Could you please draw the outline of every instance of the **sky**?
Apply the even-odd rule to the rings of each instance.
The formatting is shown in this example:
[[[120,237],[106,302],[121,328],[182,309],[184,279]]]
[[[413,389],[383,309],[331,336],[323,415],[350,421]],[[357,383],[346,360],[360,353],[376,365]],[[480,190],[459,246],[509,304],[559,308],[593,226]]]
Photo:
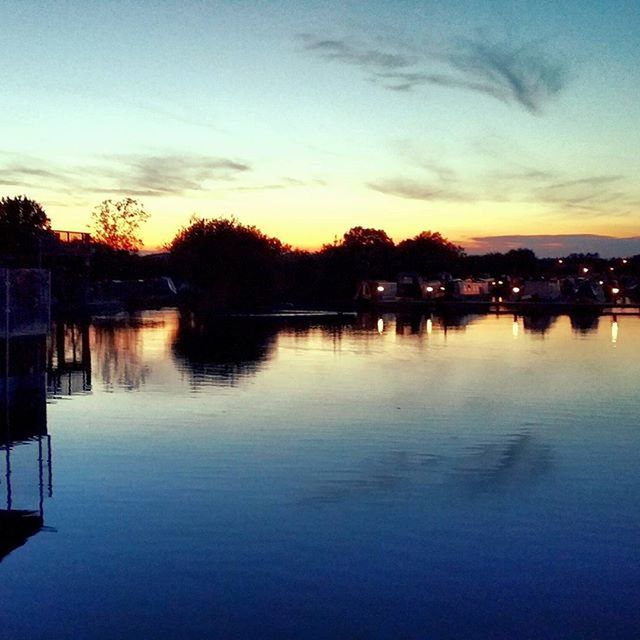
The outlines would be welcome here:
[[[351,1],[173,1],[97,2],[4,0],[1,4],[0,196],[24,194],[42,203],[56,229],[87,230],[92,209],[103,200],[134,197],[152,214],[142,233],[147,250],[162,246],[195,214],[206,217],[232,216],[296,247],[315,249],[356,225],[385,229],[396,242],[425,230],[439,231],[471,252],[529,246],[544,255],[562,255],[567,247],[612,254],[640,253],[640,11],[637,0],[529,1],[383,0]]]

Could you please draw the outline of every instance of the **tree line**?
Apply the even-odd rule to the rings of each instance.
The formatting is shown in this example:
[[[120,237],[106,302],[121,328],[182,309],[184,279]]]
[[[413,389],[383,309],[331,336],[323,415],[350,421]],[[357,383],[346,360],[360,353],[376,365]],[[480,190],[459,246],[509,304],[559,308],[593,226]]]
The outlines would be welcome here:
[[[426,278],[487,276],[540,277],[575,273],[586,265],[604,271],[609,263],[595,254],[573,254],[562,261],[538,258],[529,248],[482,255],[467,255],[463,248],[436,232],[426,231],[396,243],[383,230],[356,226],[345,232],[343,236],[315,251],[298,250],[250,225],[245,225],[232,217],[207,219],[196,216],[169,241],[162,256],[142,256],[138,251],[142,246],[140,227],[150,217],[143,205],[131,198],[118,201],[106,200],[94,209],[91,217],[92,251],[89,277],[95,280],[114,278],[125,279],[164,275],[171,275],[181,288],[182,298],[189,304],[213,309],[266,307],[287,302],[308,305],[333,303],[340,304],[352,300],[359,282],[365,279],[395,280],[399,272],[413,272]],[[0,264],[33,265],[42,258],[43,246],[55,255],[56,239],[44,209],[36,202],[22,196],[17,198],[1,198],[0,203]],[[628,273],[640,273],[640,255],[624,262]]]

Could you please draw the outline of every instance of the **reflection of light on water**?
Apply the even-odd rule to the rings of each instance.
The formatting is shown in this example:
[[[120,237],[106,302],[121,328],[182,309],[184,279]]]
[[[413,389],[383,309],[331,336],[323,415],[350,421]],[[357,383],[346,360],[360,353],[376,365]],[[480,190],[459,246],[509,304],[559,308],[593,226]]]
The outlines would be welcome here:
[[[379,318],[377,322],[377,329],[379,334],[382,334],[384,330],[384,322],[382,318]]]
[[[512,333],[514,338],[517,338],[519,334],[519,323],[517,317],[514,317],[514,319],[512,325]]]
[[[428,318],[426,322],[426,330],[427,334],[431,334],[433,329],[433,324],[431,318]]]
[[[611,341],[612,343],[616,343],[618,338],[618,330],[619,332],[618,324],[617,320],[613,320],[611,326]]]

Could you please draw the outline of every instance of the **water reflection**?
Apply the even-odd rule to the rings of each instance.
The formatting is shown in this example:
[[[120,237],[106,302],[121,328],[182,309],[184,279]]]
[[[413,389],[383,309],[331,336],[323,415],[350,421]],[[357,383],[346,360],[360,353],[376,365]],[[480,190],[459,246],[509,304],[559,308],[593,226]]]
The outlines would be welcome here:
[[[438,313],[403,312],[395,313],[387,313],[380,316],[369,312],[363,312],[358,314],[356,325],[359,330],[367,332],[382,334],[395,324],[395,333],[399,336],[418,336],[426,334],[432,334],[436,329],[446,333],[450,330],[456,331],[463,330],[483,317],[482,315],[465,313],[454,310],[446,310]]]
[[[456,463],[453,470],[455,475],[459,477],[465,485],[475,490],[494,491],[500,486],[508,484],[524,484],[528,486],[532,480],[550,469],[552,457],[551,447],[543,443],[533,433],[523,432],[506,436],[503,441],[486,443],[475,446]]]
[[[583,335],[594,333],[598,330],[600,317],[599,313],[593,313],[586,311],[570,314],[570,320],[572,329],[575,333]]]
[[[0,485],[2,495],[0,502],[0,561],[10,553],[26,543],[29,538],[39,532],[44,527],[44,497],[52,495],[51,454],[51,440],[47,432],[46,404],[45,349],[46,339],[44,335],[22,335],[0,341],[0,464],[1,470]]]
[[[91,369],[91,355],[89,325],[89,320],[77,322],[66,322],[61,320],[53,323],[50,334],[47,352],[47,390],[50,395],[70,395],[90,393],[92,384]]]
[[[130,391],[139,390],[145,382],[150,369],[142,358],[143,344],[142,328],[155,326],[156,321],[142,317],[126,314],[118,317],[95,319],[93,323],[94,336],[93,341],[93,350],[100,378],[106,390],[113,391],[118,388]]]
[[[497,493],[511,486],[529,487],[534,480],[552,468],[552,448],[529,431],[506,435],[500,440],[475,445],[452,455],[444,455],[429,451],[423,452],[394,450],[387,452],[372,460],[362,460],[356,468],[327,470],[322,474],[330,478],[321,485],[310,489],[308,493],[299,500],[299,504],[331,503],[358,498],[363,496],[386,495],[401,492],[409,492],[415,487],[428,485],[441,491],[454,492],[463,489],[472,494],[488,492]]]
[[[534,314],[527,314],[522,316],[524,330],[536,334],[544,335],[552,328],[557,319],[557,316],[541,313]]]
[[[243,316],[230,318],[226,317],[206,320],[192,313],[185,313],[180,316],[173,346],[174,355],[178,363],[190,373],[192,386],[197,387],[203,384],[226,385],[236,384],[238,380],[255,374],[263,363],[272,355],[279,326],[273,319]]]
[[[397,314],[396,319],[396,335],[421,335],[426,331],[425,318],[424,314]]]
[[[126,637],[290,637],[302,629],[308,637],[632,637],[637,628],[638,510],[637,347],[640,336],[639,318],[602,319],[596,335],[577,336],[567,315],[554,320],[496,315],[385,314],[346,318],[245,317],[206,321],[168,311],[144,318],[103,319],[88,329],[91,359],[82,358],[87,328],[67,326],[47,354],[52,368],[85,362],[93,393],[49,405],[49,425],[62,455],[56,469],[57,502],[47,515],[62,531],[58,536],[39,535],[1,565],[14,576],[0,585],[0,599],[7,608],[27,613],[17,617],[10,637],[108,637],[116,623]],[[0,556],[18,547],[44,526],[43,506],[50,486],[46,426],[36,421],[15,430],[32,439],[0,448],[3,461],[9,455],[11,490],[6,493],[6,467],[0,467]],[[141,391],[111,397],[119,381]],[[35,582],[48,599],[45,608],[32,596]],[[230,612],[224,628],[215,627],[217,612]],[[488,623],[506,627],[482,634]],[[512,325],[520,327],[517,341],[511,338]],[[407,602],[420,616],[406,616]],[[624,349],[610,347],[613,336]],[[90,617],[93,629],[79,626]],[[103,369],[111,384],[100,383]]]
[[[42,335],[24,335],[11,338],[7,340],[0,340],[0,403],[2,407],[0,418],[0,430],[5,440],[14,441],[26,440],[34,436],[46,435],[46,407],[45,364],[46,337]]]

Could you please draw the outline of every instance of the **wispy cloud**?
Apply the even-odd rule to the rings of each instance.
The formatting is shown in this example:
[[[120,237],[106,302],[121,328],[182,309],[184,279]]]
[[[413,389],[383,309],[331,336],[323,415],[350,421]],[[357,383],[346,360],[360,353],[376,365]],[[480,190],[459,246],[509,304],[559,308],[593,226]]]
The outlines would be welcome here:
[[[369,183],[367,186],[372,189],[387,195],[391,195],[403,198],[429,201],[434,200],[465,201],[470,201],[474,199],[473,195],[464,192],[464,191],[423,182],[401,179],[392,179]]]
[[[564,63],[555,59],[532,44],[526,44],[516,47],[504,44],[498,44],[468,40],[462,40],[444,58],[467,79],[471,78],[490,89],[492,95],[506,102],[515,101],[532,113],[537,113],[548,99],[558,94],[564,87],[568,79],[568,70]]]
[[[373,48],[364,48],[358,44],[348,42],[344,39],[317,39],[307,33],[302,36],[307,50],[315,52],[323,58],[329,60],[336,60],[341,62],[366,68],[375,71],[387,69],[399,69],[414,65],[420,60],[417,56],[399,52],[391,52]]]
[[[540,169],[503,159],[506,168],[481,172],[464,172],[449,166],[438,160],[420,159],[415,153],[408,156],[408,176],[388,176],[369,181],[366,186],[374,190],[391,196],[428,201],[481,202],[503,202],[526,203],[541,205],[553,216],[574,216],[578,213],[583,216],[594,217],[612,216],[623,217],[632,214],[638,205],[638,188],[623,174],[572,175],[555,169]]]
[[[24,189],[43,189],[53,193],[75,195],[92,193],[123,194],[134,196],[157,196],[182,195],[186,193],[205,190],[217,183],[229,183],[238,176],[251,171],[251,165],[235,159],[194,154],[129,154],[104,156],[93,159],[82,166],[72,165],[63,166],[32,157],[0,152],[0,185]]]
[[[214,181],[231,181],[238,175],[250,170],[250,165],[233,159],[212,157],[194,154],[170,154],[168,155],[118,155],[105,158],[108,164],[94,169],[94,173],[112,184],[111,188],[123,192],[150,196],[181,195],[187,192],[204,190]],[[96,191],[106,190],[98,185]]]
[[[318,178],[310,180],[304,180],[288,177],[282,177],[279,181],[271,183],[265,183],[242,185],[229,187],[229,190],[236,191],[267,191],[278,190],[302,187],[310,187],[325,186],[327,182]]]
[[[418,87],[429,85],[461,89],[483,94],[507,103],[515,103],[532,113],[540,113],[545,103],[563,90],[569,78],[567,65],[533,43],[513,44],[467,39],[452,41],[436,50],[425,47],[419,51],[397,45],[393,49],[389,44],[384,48],[352,39],[325,39],[303,33],[302,38],[305,49],[327,61],[338,62],[361,68],[369,80],[391,90],[408,92]]]
[[[531,198],[540,202],[557,206],[570,211],[577,210],[594,215],[623,215],[630,205],[630,195],[624,184],[624,175],[596,175],[567,180],[553,181],[540,184],[532,189]]]

